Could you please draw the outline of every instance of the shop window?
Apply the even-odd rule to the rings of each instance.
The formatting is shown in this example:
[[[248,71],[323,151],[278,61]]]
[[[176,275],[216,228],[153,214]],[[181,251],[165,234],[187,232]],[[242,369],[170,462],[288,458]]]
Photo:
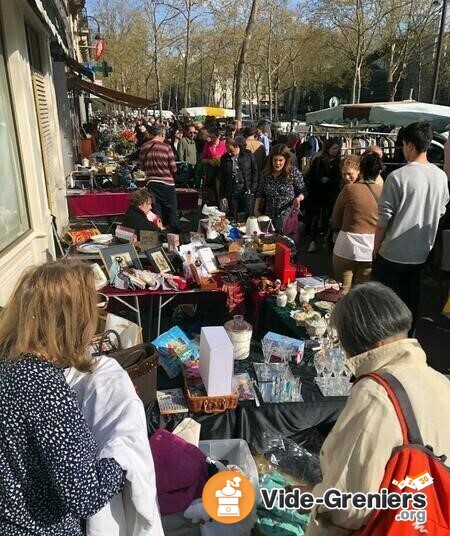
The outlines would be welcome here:
[[[16,127],[13,115],[11,97],[6,67],[6,62],[2,39],[0,34],[0,153],[1,157],[0,174],[0,251],[5,249],[25,233],[29,228],[29,224],[23,180],[22,168],[18,149]]]

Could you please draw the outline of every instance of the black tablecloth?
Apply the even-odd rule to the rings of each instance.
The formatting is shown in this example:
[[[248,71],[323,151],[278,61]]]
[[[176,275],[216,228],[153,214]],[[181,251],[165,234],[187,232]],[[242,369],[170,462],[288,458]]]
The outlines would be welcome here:
[[[263,452],[263,436],[264,432],[279,434],[287,438],[292,437],[302,431],[322,424],[335,422],[346,402],[346,397],[323,397],[313,380],[315,374],[315,370],[311,362],[311,354],[306,350],[304,359],[301,365],[293,369],[294,374],[300,375],[302,382],[302,396],[305,402],[275,403],[262,403],[260,407],[252,405],[240,405],[234,410],[228,410],[223,413],[210,415],[202,414],[189,415],[201,424],[201,439],[241,438],[246,440],[254,451]],[[165,428],[172,430],[187,414],[181,414],[166,416],[160,415],[157,402],[146,408],[149,433],[153,433],[158,428]],[[158,373],[158,389],[165,389],[182,386],[182,378],[178,377],[170,381],[160,367]],[[256,352],[252,352],[249,360],[235,362],[235,373],[247,371],[253,375],[252,361],[261,361],[261,356]]]

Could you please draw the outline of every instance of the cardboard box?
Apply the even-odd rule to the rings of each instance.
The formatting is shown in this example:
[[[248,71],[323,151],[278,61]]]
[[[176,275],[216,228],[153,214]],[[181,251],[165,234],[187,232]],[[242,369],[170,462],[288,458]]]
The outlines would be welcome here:
[[[232,382],[234,365],[233,354],[233,346],[223,326],[216,327],[205,327],[201,329],[199,368],[200,374],[208,396],[230,395],[232,392]]]

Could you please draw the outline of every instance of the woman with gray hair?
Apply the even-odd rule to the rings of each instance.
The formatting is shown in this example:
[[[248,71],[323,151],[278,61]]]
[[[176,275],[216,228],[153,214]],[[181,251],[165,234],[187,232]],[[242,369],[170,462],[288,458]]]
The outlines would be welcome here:
[[[437,455],[450,456],[450,428],[447,424],[450,401],[450,383],[447,378],[427,365],[425,353],[416,339],[408,339],[407,335],[412,322],[412,315],[408,308],[392,290],[379,283],[370,282],[356,287],[337,303],[332,315],[332,324],[336,329],[347,358],[345,364],[356,379],[370,373],[389,373],[402,384],[409,398],[425,445],[431,445]],[[353,387],[347,402],[332,431],[323,445],[321,452],[321,467],[324,481],[314,488],[314,494],[320,498],[327,489],[336,488],[342,492],[361,493],[378,492],[384,476],[386,466],[394,450],[403,444],[402,431],[393,405],[383,387],[370,378],[362,378]],[[328,510],[324,507],[318,507],[306,533],[307,536],[341,536],[362,528],[369,520],[372,510],[351,507],[344,510]]]

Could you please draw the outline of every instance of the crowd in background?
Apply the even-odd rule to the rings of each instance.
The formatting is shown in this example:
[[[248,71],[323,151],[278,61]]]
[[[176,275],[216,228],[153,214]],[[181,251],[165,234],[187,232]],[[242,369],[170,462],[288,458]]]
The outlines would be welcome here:
[[[175,187],[180,179],[180,170],[185,169],[182,179],[200,189],[203,203],[219,206],[233,223],[242,222],[249,216],[269,216],[276,231],[282,232],[287,216],[296,210],[310,254],[327,247],[333,260],[334,274],[346,294],[352,285],[376,278],[394,288],[416,316],[422,269],[435,240],[441,217],[445,212],[448,199],[447,175],[426,158],[433,136],[431,125],[425,122],[415,123],[400,130],[395,147],[388,146],[388,151],[394,151],[400,167],[389,174],[385,172],[383,147],[373,144],[372,138],[360,141],[357,152],[349,151],[342,137],[302,139],[295,131],[288,134],[272,131],[268,123],[244,126],[238,120],[220,121],[210,117],[196,122],[137,117],[133,119],[137,150],[130,158],[138,158],[147,178],[147,187],[153,198],[153,209],[170,232],[180,232]],[[411,252],[411,244],[421,244],[415,247],[420,253]],[[131,117],[126,124],[131,126]]]

